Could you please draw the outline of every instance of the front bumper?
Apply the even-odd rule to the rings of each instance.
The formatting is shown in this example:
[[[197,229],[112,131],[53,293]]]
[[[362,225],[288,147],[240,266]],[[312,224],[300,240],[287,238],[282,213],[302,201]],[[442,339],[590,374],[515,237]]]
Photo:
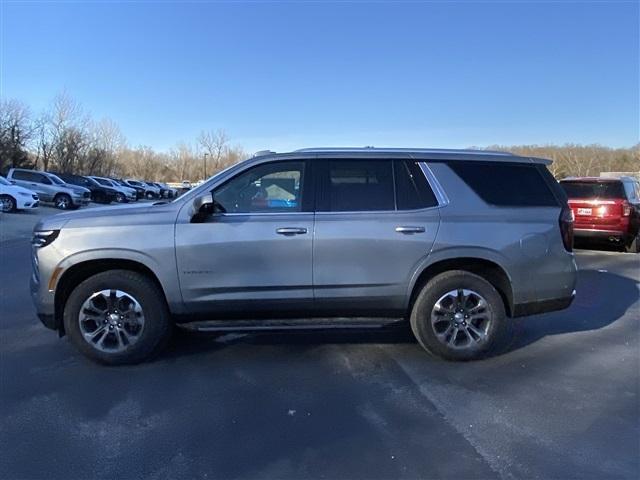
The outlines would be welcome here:
[[[24,199],[16,199],[16,209],[20,210],[25,209],[29,209],[38,208],[39,206],[39,199],[26,198]]]
[[[42,322],[47,328],[58,329],[55,318],[55,296],[54,292],[49,290],[46,283],[51,273],[48,268],[40,269],[39,250],[32,248],[32,272],[30,278],[30,294],[38,316]],[[42,274],[47,278],[41,278]],[[50,263],[45,261],[45,264]]]
[[[91,198],[90,197],[86,197],[82,196],[84,197],[72,197],[72,203],[77,206],[85,206],[89,204],[91,200]]]

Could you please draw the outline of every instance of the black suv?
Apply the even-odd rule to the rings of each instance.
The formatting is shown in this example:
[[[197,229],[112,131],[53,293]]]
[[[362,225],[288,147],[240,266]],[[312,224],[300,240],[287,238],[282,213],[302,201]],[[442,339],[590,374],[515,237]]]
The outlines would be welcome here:
[[[91,191],[91,197],[94,202],[108,204],[116,200],[117,192],[116,190],[102,185],[90,178],[78,175],[63,173],[56,173],[56,175],[67,183],[84,187]]]

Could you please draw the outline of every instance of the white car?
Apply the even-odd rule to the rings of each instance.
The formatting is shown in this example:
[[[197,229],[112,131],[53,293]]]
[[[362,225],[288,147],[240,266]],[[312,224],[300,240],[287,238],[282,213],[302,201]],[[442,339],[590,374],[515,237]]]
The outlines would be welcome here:
[[[12,212],[17,210],[38,208],[39,204],[39,196],[34,192],[25,188],[13,184],[0,175],[0,200],[1,210],[4,212]]]

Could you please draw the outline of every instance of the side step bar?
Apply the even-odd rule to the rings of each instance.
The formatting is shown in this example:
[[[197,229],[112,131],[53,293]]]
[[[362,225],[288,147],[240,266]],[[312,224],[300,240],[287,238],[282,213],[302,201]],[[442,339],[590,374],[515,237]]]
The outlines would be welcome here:
[[[220,320],[198,321],[176,324],[181,328],[186,330],[203,332],[226,331],[257,331],[292,330],[348,329],[361,329],[380,328],[400,323],[405,319],[402,318],[313,318],[309,319],[284,319],[276,320],[272,319],[248,320]]]

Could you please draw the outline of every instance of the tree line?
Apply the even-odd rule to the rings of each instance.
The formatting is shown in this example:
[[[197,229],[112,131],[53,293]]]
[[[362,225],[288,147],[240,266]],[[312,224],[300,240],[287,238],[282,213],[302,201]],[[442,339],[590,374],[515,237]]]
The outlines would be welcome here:
[[[240,147],[231,146],[227,135],[223,130],[203,131],[191,142],[181,142],[167,152],[158,152],[147,146],[131,147],[116,123],[109,119],[96,120],[76,101],[65,92],[56,96],[45,110],[35,115],[27,105],[17,100],[0,100],[0,173],[5,174],[11,167],[21,167],[75,174],[131,178],[140,178],[152,181],[196,181],[205,177],[204,164],[205,157],[208,176],[247,157]]]
[[[201,131],[192,142],[181,142],[167,152],[158,152],[147,146],[131,147],[116,123],[109,119],[95,120],[69,94],[63,93],[56,96],[45,110],[35,115],[27,105],[17,100],[0,100],[0,173],[4,174],[13,166],[87,175],[140,178],[153,181],[166,181],[199,180],[205,176],[204,165],[206,160],[208,176],[247,157],[241,147],[232,147],[224,130]],[[486,149],[509,151],[519,155],[543,157],[553,160],[550,170],[557,177],[598,175],[603,171],[640,171],[640,144],[625,148],[612,148],[596,144],[592,145],[565,144],[561,145],[493,145]]]

